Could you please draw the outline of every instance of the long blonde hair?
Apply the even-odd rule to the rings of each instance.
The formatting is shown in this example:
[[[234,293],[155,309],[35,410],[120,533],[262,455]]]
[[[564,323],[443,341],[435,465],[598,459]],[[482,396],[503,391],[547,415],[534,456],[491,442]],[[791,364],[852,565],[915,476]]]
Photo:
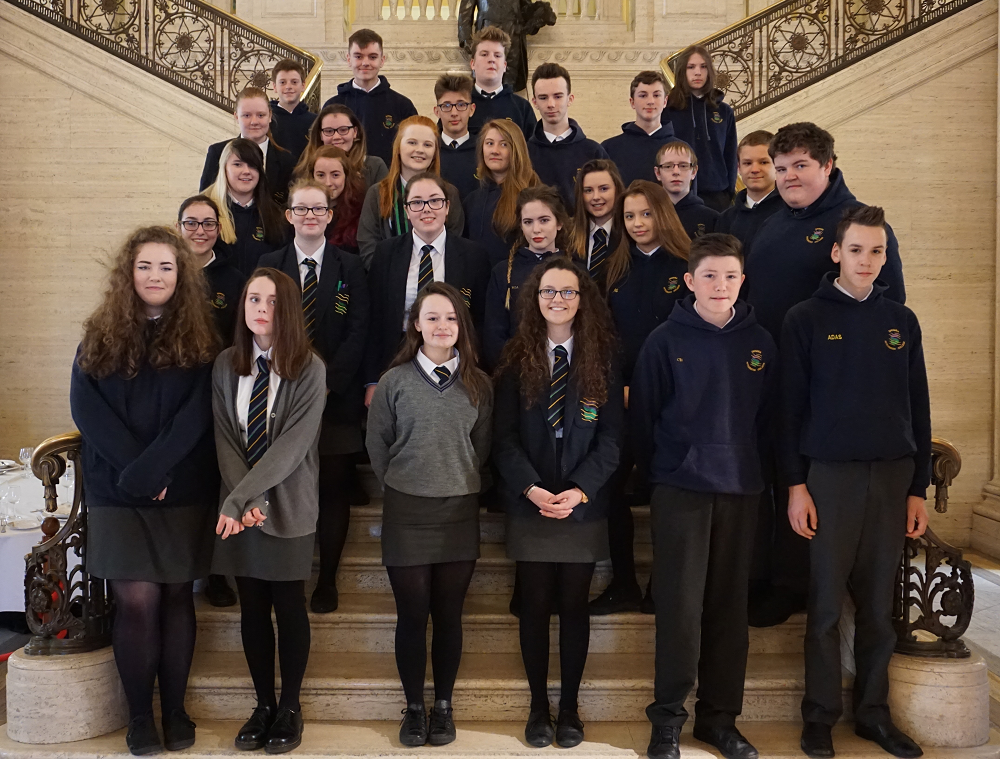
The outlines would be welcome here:
[[[393,144],[391,165],[388,174],[379,184],[379,210],[382,217],[387,218],[391,215],[395,199],[395,192],[400,179],[402,169],[401,158],[401,146],[404,133],[409,126],[417,125],[429,127],[434,134],[435,152],[431,164],[426,170],[435,174],[440,174],[440,147],[439,132],[436,125],[430,118],[419,115],[413,115],[400,123]]]
[[[519,227],[518,197],[523,189],[541,184],[539,177],[533,168],[522,132],[512,121],[505,119],[495,119],[486,123],[480,131],[477,143],[477,175],[482,181],[487,179],[501,185],[501,195],[493,215],[492,226],[497,235],[505,239]],[[507,173],[502,183],[497,183],[494,174],[487,166],[484,159],[484,144],[490,129],[496,130],[510,147],[510,161]]]

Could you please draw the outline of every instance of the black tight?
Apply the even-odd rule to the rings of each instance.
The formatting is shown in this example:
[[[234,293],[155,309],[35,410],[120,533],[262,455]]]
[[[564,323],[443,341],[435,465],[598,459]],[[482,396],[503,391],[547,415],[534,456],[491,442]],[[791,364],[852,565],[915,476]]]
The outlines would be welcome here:
[[[319,514],[317,528],[320,558],[320,564],[317,585],[331,585],[335,584],[339,563],[345,544],[348,532],[350,515],[350,493],[355,479],[354,470],[354,454],[322,456],[320,460],[319,479]]]
[[[196,625],[192,582],[166,584],[127,580],[110,580],[116,607],[113,634],[113,647],[117,666],[129,705],[130,718],[152,714],[154,682],[158,676],[162,711],[166,715],[177,709],[183,709],[187,682],[195,645]]]
[[[519,636],[522,656],[531,693],[531,710],[548,710],[547,682],[548,676],[550,615],[554,606],[558,608],[560,623],[559,637],[561,680],[560,710],[577,711],[579,688],[589,648],[589,594],[595,563],[558,563],[518,561],[516,570],[521,592]]]
[[[309,622],[305,602],[304,581],[269,581],[237,576],[236,581],[241,603],[241,634],[245,654],[255,689],[259,706],[286,708],[298,711],[301,686],[307,664],[311,639]],[[271,618],[273,606],[278,628],[278,653],[282,685],[280,702],[276,701],[275,684],[275,638]]]
[[[386,567],[397,607],[397,622],[395,634],[395,654],[397,666],[408,704],[423,703],[427,653],[426,637],[428,616],[433,620],[433,635],[431,655],[436,700],[451,701],[462,653],[463,637],[461,616],[465,598],[476,563],[472,560],[403,567]]]

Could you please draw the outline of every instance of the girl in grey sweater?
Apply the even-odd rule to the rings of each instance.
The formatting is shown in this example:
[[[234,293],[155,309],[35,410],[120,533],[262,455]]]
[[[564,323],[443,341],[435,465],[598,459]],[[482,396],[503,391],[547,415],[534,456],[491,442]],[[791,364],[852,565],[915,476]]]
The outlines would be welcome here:
[[[450,701],[462,653],[462,606],[479,554],[478,494],[492,434],[492,389],[489,379],[478,367],[471,316],[459,291],[444,282],[430,282],[421,288],[409,314],[404,345],[377,386],[369,409],[367,443],[373,469],[384,491],[381,549],[398,610],[394,653],[407,701],[399,739],[405,745],[444,745],[456,739]],[[434,640],[432,659],[435,699],[428,726],[424,702],[428,609],[433,620]]]

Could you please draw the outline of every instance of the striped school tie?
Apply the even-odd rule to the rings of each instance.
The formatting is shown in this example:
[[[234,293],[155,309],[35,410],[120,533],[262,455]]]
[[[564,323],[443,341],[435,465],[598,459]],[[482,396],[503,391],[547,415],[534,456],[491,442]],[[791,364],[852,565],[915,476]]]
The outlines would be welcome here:
[[[418,271],[418,292],[434,281],[434,277],[433,266],[430,254],[434,247],[430,245],[424,245],[421,249],[421,254]]]
[[[304,280],[302,292],[302,306],[307,336],[312,339],[315,328],[315,316],[318,285],[318,279],[316,272],[317,261],[307,257],[303,262],[308,268]]]
[[[269,385],[269,368],[267,359],[260,355],[257,359],[258,374],[254,382],[247,417],[247,460],[251,467],[255,466],[267,449],[267,408]]]
[[[554,359],[550,387],[550,403],[548,409],[548,420],[552,427],[557,430],[562,428],[563,422],[568,374],[568,355],[564,346],[559,345],[554,348]]]
[[[434,372],[438,380],[440,386],[447,382],[451,375],[451,371],[444,365],[435,367]]]
[[[590,260],[589,269],[589,273],[593,279],[597,276],[601,267],[605,261],[607,254],[608,247],[607,242],[607,233],[603,228],[599,228],[594,232],[593,239],[593,247]]]

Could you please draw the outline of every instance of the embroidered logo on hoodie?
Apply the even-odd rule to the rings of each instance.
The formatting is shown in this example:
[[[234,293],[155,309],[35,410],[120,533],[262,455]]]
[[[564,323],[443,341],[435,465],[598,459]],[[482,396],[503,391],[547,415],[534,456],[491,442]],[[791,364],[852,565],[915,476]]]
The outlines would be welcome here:
[[[255,230],[253,235],[253,239],[259,242],[264,240],[265,236],[263,227],[258,226]]]
[[[720,113],[716,111],[712,113],[711,119],[713,123],[719,124],[723,123],[723,118]]]
[[[217,292],[214,297],[211,301],[212,306],[217,309],[224,309],[227,307],[227,303],[225,294],[221,292]]]
[[[387,114],[384,119],[383,123],[383,127],[388,130],[393,129],[396,125],[393,118],[391,114]]]
[[[762,370],[766,364],[764,360],[763,361],[762,351],[758,350],[751,350],[751,359],[745,364],[750,371],[756,372]]]
[[[665,293],[671,294],[676,292],[680,289],[680,285],[677,277],[670,277],[668,280],[668,284],[663,289]],[[617,292],[617,289],[614,291]]]
[[[902,349],[905,345],[905,341],[902,339],[900,331],[897,329],[888,329],[888,338],[885,342],[886,347],[894,351]]]
[[[822,228],[815,228],[813,232],[805,237],[808,243],[817,243],[821,242],[824,238],[823,234],[825,230]]]

